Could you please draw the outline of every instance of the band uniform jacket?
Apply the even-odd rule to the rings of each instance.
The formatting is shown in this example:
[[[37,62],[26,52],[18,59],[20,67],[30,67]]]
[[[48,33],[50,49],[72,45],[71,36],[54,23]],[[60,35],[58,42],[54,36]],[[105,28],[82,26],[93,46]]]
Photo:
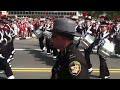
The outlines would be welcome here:
[[[10,40],[10,36],[9,38],[5,32],[9,32],[10,28],[6,28],[8,29],[7,31],[4,27],[3,32],[3,38],[6,38],[7,39],[7,45],[3,45],[3,43],[0,43],[0,54],[2,54],[4,58],[5,56],[6,60],[9,56],[11,52],[11,49],[10,48],[14,45],[10,42],[8,42]],[[2,30],[1,29],[1,31],[2,31]]]
[[[74,44],[73,43],[71,44],[65,49],[63,54],[61,54],[61,52],[58,54],[56,62],[52,69],[52,75],[51,79],[89,79],[89,77],[87,65],[85,59],[80,51],[76,48]]]
[[[98,35],[98,31],[97,30],[99,29],[95,29],[93,28],[97,26],[93,24],[88,27],[84,24],[81,28],[79,25],[76,29],[76,31],[82,35],[82,37],[84,37],[88,34],[89,34],[94,37],[95,37],[95,40]],[[96,41],[95,41],[90,45],[95,46]]]
[[[78,25],[76,29],[76,31],[82,35],[83,36],[84,36],[88,34],[93,35],[91,36],[96,36],[97,32],[97,30],[93,29],[94,25],[90,25],[88,28],[85,24],[81,26]]]
[[[120,38],[117,38],[120,37],[120,31],[120,27],[113,26],[112,30],[111,31],[112,35],[113,33],[113,37],[116,42],[120,42]],[[119,36],[117,37],[118,34]]]
[[[120,54],[120,48],[119,50],[120,46],[120,38],[117,37],[120,37],[120,32],[120,28],[118,28],[114,26],[111,31],[111,32],[113,36],[113,40],[115,44],[115,54]],[[118,34],[119,36],[117,36]]]
[[[111,38],[112,34],[110,32],[106,31],[105,33],[100,32],[98,33],[98,37],[95,41],[95,45],[99,46],[98,47],[97,52],[101,46],[102,45],[104,44],[104,40],[107,39],[111,42],[113,41],[112,36]]]

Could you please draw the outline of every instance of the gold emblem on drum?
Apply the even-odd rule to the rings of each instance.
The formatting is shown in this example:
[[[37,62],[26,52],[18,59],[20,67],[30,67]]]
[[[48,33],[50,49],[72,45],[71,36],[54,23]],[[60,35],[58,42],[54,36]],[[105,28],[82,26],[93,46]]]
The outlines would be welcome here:
[[[72,75],[77,76],[78,76],[81,70],[81,66],[80,62],[76,61],[72,61],[69,65],[69,70]]]

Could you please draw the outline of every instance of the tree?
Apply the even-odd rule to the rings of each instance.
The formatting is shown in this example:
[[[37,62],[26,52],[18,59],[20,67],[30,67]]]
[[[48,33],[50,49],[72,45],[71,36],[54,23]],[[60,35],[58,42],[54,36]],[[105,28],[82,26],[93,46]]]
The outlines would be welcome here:
[[[106,13],[107,17],[109,17],[111,19],[115,19],[115,17],[119,17],[120,15],[120,11],[85,11],[89,14],[87,15],[92,15],[94,17],[99,17],[99,15],[101,15],[105,13]],[[79,11],[81,13],[84,11]]]

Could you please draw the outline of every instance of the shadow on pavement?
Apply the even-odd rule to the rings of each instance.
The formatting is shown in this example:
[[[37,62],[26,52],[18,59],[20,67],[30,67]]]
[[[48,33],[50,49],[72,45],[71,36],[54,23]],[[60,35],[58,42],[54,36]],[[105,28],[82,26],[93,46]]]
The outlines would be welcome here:
[[[38,46],[39,48],[39,45],[32,45],[34,46]]]
[[[95,78],[93,79],[98,79],[100,77],[96,75],[90,75],[90,78],[92,79]]]
[[[32,54],[35,58],[39,58],[40,59],[36,61],[42,61],[42,64],[46,64],[46,65],[53,66],[55,62],[55,60],[53,60],[53,58],[49,56],[47,56],[45,52],[41,52],[36,50],[23,50],[29,52],[29,54]],[[31,49],[29,48],[24,48],[27,49]],[[44,63],[43,62],[44,60]]]
[[[0,79],[6,79],[8,78],[2,77],[0,75]]]

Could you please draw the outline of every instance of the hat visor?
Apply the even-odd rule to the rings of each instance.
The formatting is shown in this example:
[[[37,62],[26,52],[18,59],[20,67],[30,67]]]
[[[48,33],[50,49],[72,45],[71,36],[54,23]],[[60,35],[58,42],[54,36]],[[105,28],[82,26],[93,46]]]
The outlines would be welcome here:
[[[77,33],[79,32],[72,33],[63,31],[59,31],[52,29],[50,30],[46,30],[53,33],[62,33],[69,34],[74,36],[81,37],[81,34]]]
[[[93,19],[85,19],[85,21],[89,20],[90,21]]]

